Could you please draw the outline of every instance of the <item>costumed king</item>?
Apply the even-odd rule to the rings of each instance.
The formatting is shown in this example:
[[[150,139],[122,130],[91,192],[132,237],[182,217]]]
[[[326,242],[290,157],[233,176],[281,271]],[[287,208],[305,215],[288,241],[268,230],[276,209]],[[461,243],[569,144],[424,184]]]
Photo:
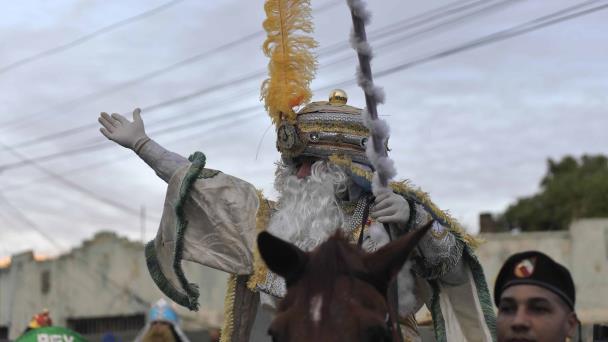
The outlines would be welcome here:
[[[269,77],[261,87],[266,109],[276,127],[277,145],[281,158],[276,171],[275,188],[280,195],[276,202],[270,201],[249,182],[207,167],[205,155],[197,151],[187,159],[162,147],[146,135],[140,109],[134,110],[133,122],[118,114],[100,114],[101,132],[109,139],[132,150],[168,184],[163,213],[157,237],[146,246],[146,257],[151,276],[160,289],[175,302],[193,310],[197,309],[198,287],[187,280],[181,266],[182,259],[231,273],[226,296],[225,318],[221,341],[269,341],[266,332],[277,302],[286,292],[283,279],[268,271],[256,250],[255,241],[258,232],[265,230],[306,250],[312,250],[339,229],[356,243],[359,236],[363,233],[363,247],[370,252],[389,241],[381,224],[388,224],[394,232],[416,230],[433,218],[434,226],[420,243],[413,264],[404,268],[399,275],[399,312],[405,340],[419,341],[415,314],[425,303],[432,314],[436,339],[440,341],[493,341],[495,318],[483,271],[473,252],[475,241],[452,219],[433,204],[426,194],[404,182],[391,183],[391,191],[372,194],[373,167],[366,153],[370,132],[359,108],[348,105],[346,92],[334,90],[327,101],[309,102],[312,96],[309,87],[317,64],[310,50],[317,45],[309,35],[312,31],[309,1],[277,1],[267,0],[265,6],[267,17],[264,26],[268,33],[263,52],[270,57]],[[364,220],[367,211],[370,219]]]

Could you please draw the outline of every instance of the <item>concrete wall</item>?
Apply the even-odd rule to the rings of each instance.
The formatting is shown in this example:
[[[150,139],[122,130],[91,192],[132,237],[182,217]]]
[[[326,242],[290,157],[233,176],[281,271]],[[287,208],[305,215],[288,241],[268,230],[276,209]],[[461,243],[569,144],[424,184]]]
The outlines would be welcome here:
[[[91,240],[85,241],[81,247],[55,259],[44,261],[35,261],[31,251],[13,256],[10,266],[0,270],[0,325],[10,327],[9,337],[14,338],[22,332],[33,314],[48,307],[55,324],[65,326],[67,318],[81,318],[146,313],[150,305],[163,296],[151,279],[147,269],[143,249],[143,244],[118,237],[113,233],[99,233]],[[218,271],[191,264],[185,264],[184,269],[190,281],[200,284],[201,293],[200,298],[201,308],[196,314],[184,309],[177,309],[182,316],[184,329],[199,329],[208,325],[217,326],[222,322],[226,275]],[[43,293],[43,273],[48,273],[48,293]]]
[[[574,222],[568,231],[546,232],[535,232],[514,234],[508,233],[488,233],[480,236],[487,241],[476,251],[482,265],[491,291],[493,294],[494,283],[498,272],[504,261],[513,253],[529,250],[539,250],[565,266],[571,271],[576,287],[576,310],[580,320],[585,324],[602,323],[608,323],[608,219],[585,219]]]
[[[32,315],[44,308],[49,309],[56,324],[65,325],[66,319],[146,313],[149,304],[163,297],[147,272],[142,244],[121,238],[112,233],[100,233],[70,253],[52,260],[35,261],[31,252],[14,255],[10,267],[0,269],[0,326],[9,326],[11,339],[21,333]],[[491,291],[499,268],[509,255],[517,252],[534,249],[542,251],[570,269],[573,275],[577,290],[577,312],[583,324],[608,323],[608,219],[586,219],[575,222],[568,231],[511,234],[507,233],[490,233],[480,236],[487,241],[476,252],[484,268]],[[200,298],[201,308],[198,314],[179,308],[185,329],[197,330],[209,325],[219,326],[222,320],[226,278],[226,274],[194,264],[185,263],[184,268],[189,280],[200,285],[201,293]],[[49,293],[42,293],[42,275],[45,271],[49,273]]]

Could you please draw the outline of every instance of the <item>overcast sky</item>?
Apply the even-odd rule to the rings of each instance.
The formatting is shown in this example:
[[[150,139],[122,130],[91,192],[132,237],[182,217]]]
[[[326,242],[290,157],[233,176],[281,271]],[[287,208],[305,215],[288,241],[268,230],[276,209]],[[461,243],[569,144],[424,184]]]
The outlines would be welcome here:
[[[274,162],[280,158],[274,147],[274,135],[259,99],[259,89],[267,59],[261,54],[263,9],[263,1],[179,1],[127,22],[122,21],[166,4],[159,0],[137,1],[23,1],[6,3],[0,15],[0,143],[12,148],[0,147],[0,258],[30,249],[42,254],[57,254],[81,243],[99,230],[111,230],[134,239],[143,239],[139,209],[145,206],[144,240],[153,239],[160,216],[166,185],[135,154],[108,141],[99,133],[96,121],[100,111],[127,113],[141,106],[148,134],[162,145],[185,156],[199,149],[207,155],[207,166],[246,179],[272,197]],[[500,212],[519,197],[535,194],[549,158],[559,159],[566,155],[607,154],[608,144],[608,119],[606,94],[608,89],[608,10],[602,10],[502,41],[449,55],[375,78],[377,84],[385,89],[386,103],[378,109],[391,126],[391,151],[401,179],[408,179],[431,195],[435,202],[473,232],[477,232],[479,212]],[[382,0],[369,2],[374,17],[368,32],[376,56],[372,69],[377,73],[424,58],[580,3],[576,1],[460,1],[468,9],[449,7],[451,16],[446,16],[447,1]],[[349,104],[363,106],[362,92],[353,84],[356,60],[352,49],[340,47],[348,41],[351,18],[344,1],[325,0],[313,2],[320,67],[312,86],[315,100],[326,100],[330,88],[338,84],[349,93]],[[216,53],[207,53],[232,42],[237,42]],[[177,67],[165,69],[195,56],[200,56]],[[23,159],[39,160],[35,166]]]

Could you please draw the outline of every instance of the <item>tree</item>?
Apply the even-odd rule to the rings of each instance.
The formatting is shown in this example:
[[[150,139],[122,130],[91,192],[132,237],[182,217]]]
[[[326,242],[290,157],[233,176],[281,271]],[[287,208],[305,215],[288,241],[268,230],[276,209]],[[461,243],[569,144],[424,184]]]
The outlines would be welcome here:
[[[501,223],[509,229],[518,228],[524,231],[555,230],[566,230],[573,220],[579,218],[608,217],[608,158],[602,155],[594,156],[585,155],[578,160],[568,155],[558,162],[548,159],[548,172],[541,181],[541,189],[539,193],[529,197],[521,198],[515,203],[509,206],[505,212],[500,218]]]

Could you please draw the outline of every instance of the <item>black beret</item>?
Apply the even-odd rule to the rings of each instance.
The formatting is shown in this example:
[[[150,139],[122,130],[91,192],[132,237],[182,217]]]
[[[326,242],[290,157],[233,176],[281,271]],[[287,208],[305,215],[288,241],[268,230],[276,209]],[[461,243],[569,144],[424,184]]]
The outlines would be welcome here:
[[[552,259],[548,256],[538,251],[528,251],[515,254],[508,258],[500,270],[496,280],[494,292],[494,300],[497,307],[502,293],[506,288],[514,285],[523,284],[534,285],[542,287],[556,293],[573,311],[575,302],[575,289],[573,280],[569,271],[563,266]]]

